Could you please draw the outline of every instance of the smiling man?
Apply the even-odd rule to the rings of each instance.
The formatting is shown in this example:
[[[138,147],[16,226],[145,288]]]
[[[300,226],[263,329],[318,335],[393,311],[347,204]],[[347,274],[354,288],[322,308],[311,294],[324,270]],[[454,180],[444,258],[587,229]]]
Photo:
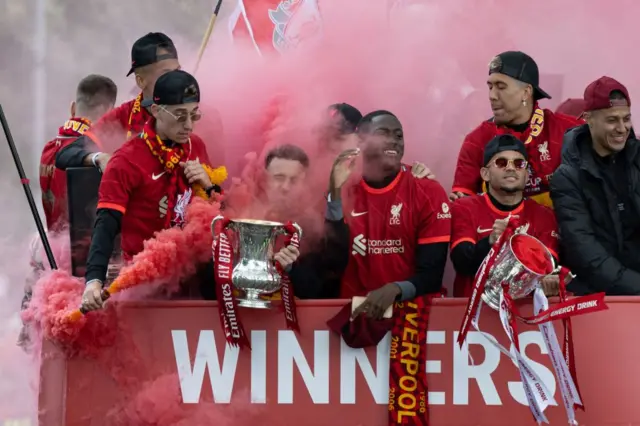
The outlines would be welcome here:
[[[437,180],[416,178],[402,163],[404,152],[404,130],[397,117],[390,112],[381,110],[367,114],[358,125],[359,148],[345,151],[335,160],[330,179],[326,219],[331,228],[330,251],[342,254],[347,267],[342,279],[341,297],[367,296],[365,302],[355,309],[354,316],[364,313],[373,319],[381,319],[385,311],[397,300],[409,300],[422,295],[440,292],[450,237],[450,216],[446,193]],[[362,176],[347,184],[354,169],[354,162],[358,156],[362,156]],[[345,206],[343,215],[343,196]]]
[[[584,92],[586,124],[570,131],[565,137],[562,164],[554,175],[551,187],[551,193],[559,222],[563,260],[577,276],[568,287],[578,295],[603,291],[611,295],[639,295],[640,291],[640,144],[632,130],[630,95],[624,85],[609,77],[602,77],[589,85]]]
[[[486,191],[480,176],[480,170],[483,166],[483,154],[485,146],[493,137],[503,134],[511,134],[524,142],[528,155],[529,178],[525,188],[525,195],[533,198],[545,205],[551,205],[548,193],[550,177],[560,164],[563,134],[569,129],[583,123],[576,118],[554,113],[547,109],[542,109],[538,104],[539,100],[551,97],[539,87],[539,71],[536,62],[523,52],[511,51],[499,54],[489,64],[488,90],[493,116],[467,135],[460,150],[454,178],[453,191],[450,196],[451,200]]]
[[[454,284],[454,297],[470,297],[472,293],[474,278],[482,262],[499,236],[505,231],[510,216],[518,219],[528,234],[539,239],[557,259],[557,226],[554,214],[551,209],[523,196],[528,176],[527,165],[527,151],[524,143],[512,135],[501,135],[493,138],[486,146],[483,157],[484,166],[479,173],[488,190],[485,194],[465,197],[452,204],[452,232],[451,257],[456,273]],[[545,277],[542,284],[547,295],[557,294],[558,276]]]

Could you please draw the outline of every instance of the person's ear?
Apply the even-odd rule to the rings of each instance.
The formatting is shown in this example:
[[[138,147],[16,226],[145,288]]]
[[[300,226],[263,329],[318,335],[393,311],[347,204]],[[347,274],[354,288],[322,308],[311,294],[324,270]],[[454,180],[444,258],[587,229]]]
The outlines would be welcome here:
[[[485,167],[482,167],[480,170],[480,175],[483,181],[488,183],[490,179],[490,173],[489,168]]]
[[[70,107],[70,115],[71,117],[75,117],[76,111],[76,102],[74,101],[72,101]]]
[[[157,119],[160,109],[158,105],[156,104],[152,104],[150,107],[150,111],[153,117]]]

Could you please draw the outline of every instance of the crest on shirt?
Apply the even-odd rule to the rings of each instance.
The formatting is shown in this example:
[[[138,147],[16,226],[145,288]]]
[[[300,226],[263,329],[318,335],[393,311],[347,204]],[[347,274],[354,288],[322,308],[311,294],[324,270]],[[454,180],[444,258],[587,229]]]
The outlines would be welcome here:
[[[548,146],[548,141],[546,141],[538,146],[538,150],[540,154],[540,161],[542,162],[547,161],[551,159]]]
[[[174,210],[174,217],[172,221],[174,226],[182,226],[185,222],[186,208],[189,203],[191,198],[192,192],[191,188],[189,188],[182,194],[178,195],[178,196]]]
[[[515,231],[516,234],[527,234],[529,229],[529,223],[526,223],[526,224],[519,226]]]
[[[391,215],[389,223],[391,225],[400,225],[400,216],[403,205],[402,203],[397,203],[399,204],[393,205],[391,207],[390,213]]]

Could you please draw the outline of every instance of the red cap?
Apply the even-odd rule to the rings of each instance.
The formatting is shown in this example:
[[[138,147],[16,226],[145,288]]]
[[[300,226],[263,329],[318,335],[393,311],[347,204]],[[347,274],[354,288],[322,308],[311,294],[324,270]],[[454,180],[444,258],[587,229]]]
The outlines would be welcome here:
[[[610,96],[613,91],[619,91],[623,94],[627,101],[627,105],[631,106],[630,96],[625,86],[614,79],[606,76],[604,76],[588,85],[584,93],[585,111],[590,111],[602,109],[607,109],[617,105],[610,100]]]
[[[354,348],[363,348],[377,345],[392,328],[394,320],[385,318],[381,320],[376,320],[369,318],[362,314],[355,318],[351,321],[352,304],[348,303],[332,318],[327,323],[328,327],[336,333],[341,335],[348,346]]]

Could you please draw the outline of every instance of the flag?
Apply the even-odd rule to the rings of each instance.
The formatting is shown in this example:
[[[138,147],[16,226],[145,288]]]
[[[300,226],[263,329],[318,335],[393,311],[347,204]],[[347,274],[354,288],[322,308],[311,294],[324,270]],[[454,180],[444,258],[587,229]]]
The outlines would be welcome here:
[[[322,33],[322,22],[317,0],[238,0],[237,5],[229,20],[229,29],[234,40],[246,40],[251,42],[258,53],[262,54],[271,51],[282,53],[320,37]]]

